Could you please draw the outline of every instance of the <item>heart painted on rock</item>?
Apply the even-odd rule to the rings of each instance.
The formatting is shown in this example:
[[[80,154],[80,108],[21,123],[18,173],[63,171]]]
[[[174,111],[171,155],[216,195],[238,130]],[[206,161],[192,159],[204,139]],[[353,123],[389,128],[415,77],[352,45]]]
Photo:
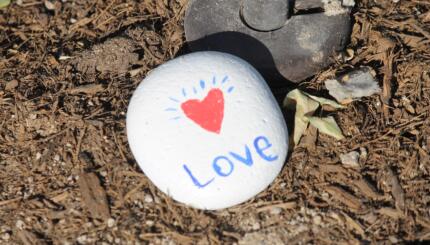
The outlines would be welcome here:
[[[201,101],[196,99],[189,100],[182,103],[181,107],[186,116],[201,127],[206,130],[214,133],[219,134],[221,130],[224,114],[224,97],[223,92],[219,89],[215,88],[210,90],[205,98]]]

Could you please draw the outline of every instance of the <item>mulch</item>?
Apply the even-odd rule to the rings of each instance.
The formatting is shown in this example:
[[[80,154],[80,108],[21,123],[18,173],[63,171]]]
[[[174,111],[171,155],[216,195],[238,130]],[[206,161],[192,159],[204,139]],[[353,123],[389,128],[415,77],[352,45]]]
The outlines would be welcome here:
[[[354,10],[353,34],[345,56],[339,57],[336,63],[319,74],[299,84],[287,84],[275,92],[278,96],[297,87],[314,95],[327,96],[323,81],[362,66],[372,66],[383,91],[378,95],[352,102],[346,109],[332,113],[347,138],[339,142],[312,129],[292,152],[281,174],[267,190],[242,205],[218,212],[201,211],[183,206],[158,191],[139,169],[128,147],[125,131],[125,115],[131,94],[149,71],[168,60],[187,52],[182,23],[187,0],[165,0],[55,1],[19,0],[0,12],[0,244],[281,244],[312,244],[406,243],[430,240],[430,2],[423,0],[362,0]],[[339,156],[352,151],[360,152],[359,167],[342,166]]]

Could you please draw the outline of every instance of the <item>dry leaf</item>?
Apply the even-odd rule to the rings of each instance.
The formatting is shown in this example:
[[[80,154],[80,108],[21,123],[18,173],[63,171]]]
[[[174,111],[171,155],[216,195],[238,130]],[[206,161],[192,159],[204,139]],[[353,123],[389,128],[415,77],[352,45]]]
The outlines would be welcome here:
[[[10,0],[0,0],[0,8],[3,8],[8,6],[11,2]]]
[[[335,138],[338,140],[341,140],[345,138],[341,130],[337,124],[334,118],[330,116],[330,117],[323,118],[313,117],[309,117],[309,120],[310,124],[317,128],[320,132],[326,134]]]
[[[318,102],[305,95],[302,91],[297,89],[290,92],[287,96],[284,102],[284,107],[293,109],[295,107],[296,112],[295,115],[294,138],[294,144],[297,145],[309,124],[309,119],[305,116],[309,114],[311,115],[317,110],[319,106]]]
[[[331,100],[310,95],[297,89],[296,89],[288,93],[283,103],[284,107],[297,111],[295,113],[294,144],[297,145],[299,142],[302,136],[308,127],[310,122],[310,119],[317,109],[321,106],[328,106],[332,107],[336,109],[345,108],[345,107]],[[344,139],[342,133],[339,134],[340,130],[335,121],[336,126],[332,125],[332,120],[329,118],[323,119],[322,121],[314,118],[315,127],[319,129],[323,133],[328,132],[329,135],[333,136],[337,139]]]

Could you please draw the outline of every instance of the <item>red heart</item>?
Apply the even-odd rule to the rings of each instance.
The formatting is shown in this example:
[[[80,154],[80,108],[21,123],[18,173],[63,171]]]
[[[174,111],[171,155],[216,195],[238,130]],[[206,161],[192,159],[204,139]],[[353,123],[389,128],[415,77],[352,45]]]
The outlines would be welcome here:
[[[224,99],[223,92],[219,89],[211,89],[205,98],[201,101],[195,99],[186,101],[187,102],[182,103],[181,107],[187,117],[193,121],[205,130],[219,134],[220,132],[224,114]]]

